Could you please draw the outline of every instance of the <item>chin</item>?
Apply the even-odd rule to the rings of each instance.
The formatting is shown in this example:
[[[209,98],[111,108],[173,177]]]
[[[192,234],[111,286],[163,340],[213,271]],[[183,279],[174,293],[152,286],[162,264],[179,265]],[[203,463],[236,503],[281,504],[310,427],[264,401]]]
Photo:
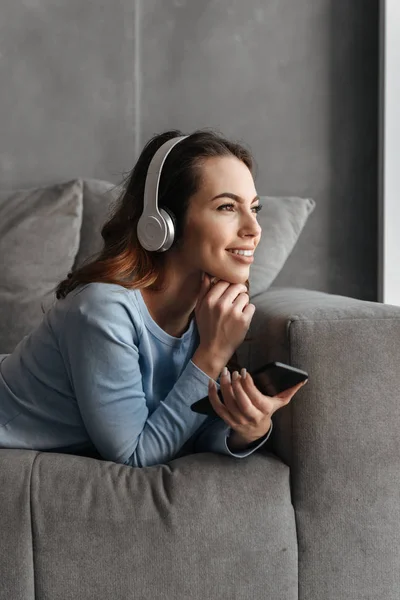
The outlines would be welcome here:
[[[227,282],[233,284],[245,283],[249,279],[250,273],[250,269],[243,269],[242,273],[238,272],[233,273],[228,271],[215,272],[213,269],[213,272],[209,272],[210,276]]]

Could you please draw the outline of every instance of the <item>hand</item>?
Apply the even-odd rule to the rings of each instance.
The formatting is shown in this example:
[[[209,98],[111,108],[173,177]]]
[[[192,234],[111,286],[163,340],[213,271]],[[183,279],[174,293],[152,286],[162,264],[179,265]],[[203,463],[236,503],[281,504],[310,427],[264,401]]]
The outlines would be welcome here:
[[[195,310],[195,316],[200,338],[200,346],[211,355],[220,359],[223,365],[228,361],[245,338],[255,311],[255,306],[249,303],[249,296],[247,292],[247,287],[243,284],[234,284],[221,280],[212,285],[210,276],[205,272]]]
[[[231,380],[229,371],[220,377],[220,389],[225,403],[221,402],[214,382],[210,378],[209,389],[209,399],[215,411],[221,419],[239,435],[242,440],[249,444],[266,435],[270,428],[272,415],[281,408],[287,405],[295,394],[307,381],[300,383],[273,397],[264,395],[255,385],[251,375],[243,368],[241,373],[246,374],[245,378],[237,373],[238,377]]]

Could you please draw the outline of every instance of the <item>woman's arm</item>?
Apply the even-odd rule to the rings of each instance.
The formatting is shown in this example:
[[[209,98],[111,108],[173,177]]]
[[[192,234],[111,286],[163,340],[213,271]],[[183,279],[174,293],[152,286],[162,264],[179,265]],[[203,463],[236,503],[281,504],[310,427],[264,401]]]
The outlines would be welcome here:
[[[84,298],[76,297],[66,316],[60,342],[60,347],[86,430],[94,445],[105,459],[134,466],[147,466],[163,463],[173,459],[183,445],[206,420],[206,416],[195,413],[190,409],[191,404],[208,394],[208,376],[190,360],[170,392],[150,416],[143,388],[138,349],[140,333],[140,324],[135,316],[135,308],[127,293],[115,293],[109,291],[98,296],[91,294]]]

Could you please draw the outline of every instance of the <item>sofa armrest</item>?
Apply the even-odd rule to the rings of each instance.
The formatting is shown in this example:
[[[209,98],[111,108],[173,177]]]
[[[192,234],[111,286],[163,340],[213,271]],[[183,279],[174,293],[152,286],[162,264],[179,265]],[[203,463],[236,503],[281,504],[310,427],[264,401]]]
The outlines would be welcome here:
[[[397,597],[400,580],[395,564],[400,565],[400,504],[399,500],[400,456],[400,307],[359,300],[304,289],[274,288],[253,298],[256,308],[249,334],[255,339],[240,350],[250,371],[272,360],[284,361],[309,373],[309,382],[293,398],[289,404],[275,413],[271,443],[272,449],[290,468],[292,499],[297,519],[299,547],[299,568],[302,575],[302,594],[304,598],[323,596],[325,600],[346,596],[345,592],[356,580],[358,597]]]
[[[378,426],[387,427],[386,417],[393,405],[386,402],[386,410],[382,414],[382,406],[374,408],[376,399],[389,394],[393,397],[400,385],[400,307],[360,300],[311,290],[290,288],[273,288],[250,299],[257,306],[249,332],[250,341],[243,343],[239,350],[240,362],[251,371],[271,361],[282,361],[309,372],[309,382],[293,399],[289,405],[275,413],[276,428],[271,437],[275,440],[274,447],[290,467],[290,450],[291,434],[302,432],[304,427],[310,422],[322,432],[333,434],[332,424],[349,428],[356,413],[358,418],[353,424],[361,438],[370,440],[371,430]],[[364,419],[358,412],[363,409]]]

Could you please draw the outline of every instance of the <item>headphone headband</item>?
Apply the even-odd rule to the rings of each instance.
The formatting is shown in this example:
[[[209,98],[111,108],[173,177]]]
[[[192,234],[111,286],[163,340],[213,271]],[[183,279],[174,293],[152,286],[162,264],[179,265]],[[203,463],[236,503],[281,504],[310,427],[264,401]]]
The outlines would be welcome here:
[[[173,215],[164,209],[159,209],[158,204],[158,195],[160,179],[163,166],[167,157],[176,144],[190,136],[180,136],[171,139],[164,143],[154,154],[148,168],[145,182],[143,211],[138,223],[137,230],[137,234],[140,244],[146,249],[150,251],[165,251],[172,245],[175,233],[175,227],[172,219]]]
[[[155,153],[150,163],[147,171],[144,195],[144,204],[143,215],[148,214],[158,213],[158,197],[159,185],[162,169],[167,157],[174,147],[177,144],[188,136],[179,136],[171,139],[164,143]]]

